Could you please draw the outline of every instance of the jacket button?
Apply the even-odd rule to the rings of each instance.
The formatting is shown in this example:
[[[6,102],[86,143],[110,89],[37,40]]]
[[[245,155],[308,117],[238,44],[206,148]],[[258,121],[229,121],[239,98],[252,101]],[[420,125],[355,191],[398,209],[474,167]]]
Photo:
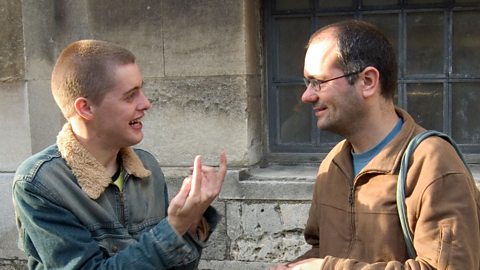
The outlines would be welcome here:
[[[117,246],[114,246],[113,245],[112,250],[115,254],[118,250],[118,247]]]

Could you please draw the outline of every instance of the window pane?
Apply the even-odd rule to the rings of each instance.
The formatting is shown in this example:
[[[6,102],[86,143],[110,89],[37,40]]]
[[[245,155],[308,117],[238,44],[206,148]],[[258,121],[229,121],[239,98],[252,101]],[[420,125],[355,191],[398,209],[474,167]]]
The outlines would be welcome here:
[[[443,13],[409,13],[407,21],[407,74],[439,74],[443,73],[443,61],[444,57],[443,52],[444,47],[443,32]]]
[[[478,21],[479,13],[478,12],[454,12],[453,17],[454,26],[453,31],[453,72],[457,74],[480,74],[480,30],[478,26]]]
[[[305,86],[283,86],[279,88],[279,112],[278,112],[280,123],[280,139],[281,143],[311,143],[311,132],[312,106],[301,101],[301,97],[305,89]]]
[[[452,115],[452,137],[458,144],[480,144],[480,116],[480,83],[456,83],[452,85]]]
[[[426,129],[432,129],[440,131],[443,131],[443,84],[438,84],[416,83],[407,85],[407,97],[408,111],[417,122]]]
[[[407,0],[407,3],[410,4],[433,4],[444,3],[448,1],[449,0]]]
[[[329,8],[327,9],[334,8],[347,8],[351,7],[351,8],[355,7],[353,2],[355,1],[351,0],[340,0],[342,1],[336,0],[320,0],[318,1],[320,9],[324,9]]]
[[[400,0],[364,0],[363,3],[364,6],[370,6],[375,7],[387,5],[397,5],[399,1]]]
[[[333,146],[333,145],[337,143],[344,138],[341,137],[341,136],[334,133],[329,132],[320,130],[320,143],[323,144],[329,144]]]
[[[276,3],[276,9],[279,10],[301,9],[305,9],[309,8],[309,5],[310,1],[308,0],[277,0]]]
[[[389,14],[367,15],[362,18],[368,22],[375,24],[387,37],[391,43],[398,58],[398,39],[399,27],[398,14],[394,13],[395,14]]]
[[[353,15],[337,15],[333,16],[322,16],[318,17],[318,29],[329,24],[349,19],[353,19]]]
[[[305,47],[308,41],[311,27],[310,18],[284,18],[277,20],[278,34],[276,41],[278,47],[276,64],[277,66],[276,70],[277,72],[274,80],[278,79],[282,80],[291,79],[298,79],[302,77],[305,52]]]

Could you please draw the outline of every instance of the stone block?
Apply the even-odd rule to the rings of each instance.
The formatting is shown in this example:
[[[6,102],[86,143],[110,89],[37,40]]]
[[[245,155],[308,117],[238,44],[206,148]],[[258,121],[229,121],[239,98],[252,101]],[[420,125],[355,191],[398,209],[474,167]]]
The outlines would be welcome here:
[[[28,0],[22,0],[23,26],[24,35],[25,57],[25,76],[27,80],[33,80],[40,79],[49,80],[54,63],[55,63],[58,47],[63,48],[65,43],[60,44],[55,39],[55,27],[59,27],[55,25],[55,6],[67,1]]]
[[[20,82],[14,83],[0,83],[0,123],[2,123],[2,132],[0,132],[0,162],[0,172],[14,172],[18,165],[31,154],[31,146],[29,120],[28,110],[24,83]]]
[[[24,270],[28,269],[26,260],[16,259],[6,259],[0,258],[0,269],[5,270]]]
[[[164,22],[172,22],[164,25],[165,71],[166,76],[194,76],[217,75],[245,74],[246,59],[244,13],[244,1],[231,1],[213,0],[199,1],[177,0],[164,0]]]
[[[202,258],[208,260],[225,260],[227,255],[227,246],[226,229],[227,231],[225,214],[226,210],[225,201],[217,200],[212,203],[212,205],[222,216],[221,220],[210,237],[207,243],[207,247],[203,250],[202,254]]]
[[[310,203],[294,203],[290,204],[279,204],[280,210],[281,218],[283,226],[283,230],[290,231],[303,231],[306,225],[308,217],[310,207]]]
[[[247,170],[230,170],[227,174],[225,179],[224,186],[221,191],[220,198],[226,200],[236,199],[245,200],[259,200],[266,201],[270,200],[295,201],[310,201],[312,196],[313,180],[314,171],[312,171],[312,175],[308,177],[305,173],[298,175],[292,175],[290,174],[282,175],[282,171],[268,170],[268,173],[263,173],[262,176],[256,175],[251,176]],[[305,171],[310,171],[306,167]],[[302,165],[299,169],[304,168]]]
[[[0,42],[0,82],[8,82],[21,80],[24,76],[23,30],[22,19],[22,10],[21,1],[2,1],[0,4],[0,25],[2,25],[2,31],[0,31],[0,39],[5,42]]]
[[[122,46],[132,51],[135,55],[144,77],[164,77],[163,45],[164,46],[163,34],[164,22],[168,22],[168,26],[173,23],[166,21],[163,6],[163,1],[151,0],[139,0],[135,1],[125,0],[108,0],[102,1],[88,0],[87,10],[89,27],[95,38],[101,39],[113,42]],[[178,14],[182,12],[182,9],[174,11]]]
[[[227,202],[226,214],[227,216],[227,235],[230,240],[230,255],[234,260],[239,261],[276,262],[280,262],[292,260],[305,252],[310,248],[303,239],[303,227],[298,227],[304,224],[294,220],[298,215],[293,211],[306,207],[298,204],[290,206],[289,205],[273,203],[249,203],[244,201],[242,202]],[[285,209],[285,213],[281,212]]]
[[[12,200],[12,184],[14,173],[0,173],[0,216],[2,217],[0,220],[0,258],[10,260],[19,258],[24,259],[25,257],[23,252],[17,247],[17,243],[18,235],[15,223],[15,217]]]
[[[28,94],[29,114],[31,135],[32,153],[36,153],[50,145],[56,143],[56,137],[62,126],[65,120],[60,110],[56,104],[50,90],[50,81],[42,80],[32,81],[27,83]]]
[[[246,120],[245,76],[223,76],[221,77],[200,77],[192,78],[156,80],[146,80],[145,89],[146,94],[152,103],[152,108],[146,112],[144,129],[145,137],[140,146],[151,151],[157,158],[162,166],[191,166],[195,155],[199,154],[203,155],[205,164],[216,165],[221,151],[226,151],[229,166],[242,166],[248,162],[248,144]]]

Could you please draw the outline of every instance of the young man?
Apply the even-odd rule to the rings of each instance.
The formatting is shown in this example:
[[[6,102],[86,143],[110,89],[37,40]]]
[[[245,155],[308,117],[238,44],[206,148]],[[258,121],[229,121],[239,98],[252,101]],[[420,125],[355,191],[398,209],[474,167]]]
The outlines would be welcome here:
[[[396,182],[401,158],[409,141],[424,129],[415,123],[408,113],[394,106],[393,99],[397,81],[397,66],[394,51],[384,35],[374,26],[362,21],[345,21],[324,27],[311,36],[305,58],[304,75],[307,88],[302,97],[303,102],[312,104],[318,128],[334,132],[346,138],[332,149],[319,168],[307,224],[304,233],[306,241],[312,246],[311,250],[291,264],[279,265],[271,269],[425,269],[480,270],[480,195],[471,176],[450,144],[439,137],[431,137],[422,142],[414,152],[407,177],[406,192],[407,215],[417,257],[409,260],[396,206]]]
[[[92,40],[82,40],[68,45],[61,53],[52,73],[52,93],[67,121],[57,138],[57,143],[26,160],[17,170],[13,186],[13,195],[21,246],[28,257],[28,269],[195,269],[205,242],[219,220],[217,212],[209,206],[219,193],[226,173],[226,156],[221,154],[219,170],[203,166],[199,156],[195,159],[193,174],[185,179],[181,189],[169,206],[166,183],[158,162],[149,152],[131,148],[143,139],[142,120],[145,113],[151,106],[142,89],[143,81],[134,56],[130,51],[107,42]]]

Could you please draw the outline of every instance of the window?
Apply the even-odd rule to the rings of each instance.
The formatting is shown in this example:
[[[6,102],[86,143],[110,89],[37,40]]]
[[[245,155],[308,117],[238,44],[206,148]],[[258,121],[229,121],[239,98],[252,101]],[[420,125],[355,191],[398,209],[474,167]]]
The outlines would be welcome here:
[[[342,138],[337,135],[318,130],[310,105],[302,103],[300,99],[305,88],[303,82],[303,64],[306,44],[310,35],[317,29],[332,22],[352,18],[364,20],[374,23],[387,35],[397,53],[399,66],[398,90],[395,100],[397,105],[407,110],[423,127],[448,133],[457,142],[464,153],[480,154],[480,72],[480,29],[477,25],[477,19],[480,14],[480,1],[466,0],[340,0],[265,0],[266,59],[268,134],[268,147],[270,155],[289,153],[325,153]]]

